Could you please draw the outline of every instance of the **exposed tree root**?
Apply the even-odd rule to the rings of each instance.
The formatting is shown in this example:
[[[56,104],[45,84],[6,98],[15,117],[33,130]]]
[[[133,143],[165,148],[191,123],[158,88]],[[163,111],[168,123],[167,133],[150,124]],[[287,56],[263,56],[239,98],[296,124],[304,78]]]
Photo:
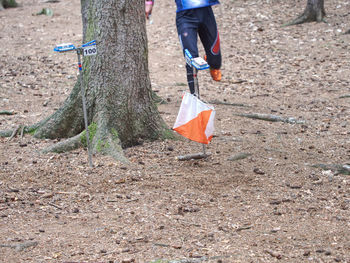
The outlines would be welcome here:
[[[95,127],[93,125],[89,127],[90,135],[91,149],[92,153],[100,152],[99,153],[110,155],[117,160],[125,163],[129,162],[125,156],[117,133],[115,130],[108,128],[104,121],[100,121],[100,124]],[[41,151],[43,153],[47,153],[51,152],[60,153],[71,151],[80,147],[86,147],[86,134],[85,129],[84,131],[63,141],[60,142],[46,148]],[[13,130],[0,131],[0,137],[9,137],[9,141],[13,139],[16,135],[20,134],[21,138],[24,135],[22,134],[35,132],[43,126],[47,125],[48,119],[44,120],[31,126],[20,125]],[[95,130],[90,130],[92,128]]]
[[[302,15],[293,20],[282,25],[282,27],[293,26],[291,25],[296,25],[300,24],[315,21],[313,20],[309,17],[308,17],[304,14],[302,14]]]
[[[100,120],[99,124],[97,125],[97,129],[94,135],[92,131],[92,144],[91,146],[92,152],[97,152],[111,156],[115,159],[124,163],[128,163],[129,162],[127,158],[125,156],[121,145],[120,140],[116,131],[108,127],[104,120]]]
[[[308,3],[303,13],[298,17],[290,22],[288,22],[282,25],[282,27],[290,26],[295,25],[311,22],[323,22],[327,23],[324,18],[325,14],[325,11],[322,3],[322,7],[316,6],[311,5]]]
[[[106,154],[124,163],[128,163],[127,159],[124,155],[117,132],[110,131],[105,125],[101,124],[99,125],[93,124],[89,126],[90,138],[90,147],[91,153],[97,153]],[[48,153],[50,152],[61,153],[74,150],[81,147],[87,147],[86,142],[86,134],[85,130],[79,134],[75,136],[55,144],[43,150],[42,153]]]
[[[8,130],[4,130],[0,131],[0,137],[11,137],[9,140],[14,138],[18,133],[18,132],[21,127],[21,131],[20,134],[22,138],[25,133],[29,133],[35,130],[40,126],[41,122],[38,123],[30,126],[20,125],[13,130],[14,129]]]
[[[84,128],[84,124],[83,113],[81,105],[81,98],[80,93],[79,82],[77,82],[74,87],[69,97],[65,101],[61,107],[54,113],[36,125],[37,126],[35,130],[34,137],[39,138],[47,138],[51,139],[60,138],[68,138],[73,137],[81,132]],[[88,120],[91,122],[91,119]]]
[[[314,22],[322,22],[327,23],[327,21],[323,18],[320,20],[319,21],[311,16],[307,16],[303,14],[304,15],[302,15],[290,22],[283,24],[282,27],[284,27],[296,25],[305,23]]]
[[[42,150],[42,153],[48,153],[50,152],[61,153],[74,150],[78,148],[83,146],[81,139],[83,133],[81,133],[75,136],[58,143],[55,144]]]
[[[255,119],[263,120],[273,122],[281,122],[293,124],[304,124],[305,122],[306,121],[296,119],[291,117],[286,118],[274,115],[266,114],[253,113],[251,114],[235,114],[233,115],[244,117]]]
[[[12,135],[13,131],[14,130],[2,130],[4,131],[0,131],[0,137],[10,137]]]

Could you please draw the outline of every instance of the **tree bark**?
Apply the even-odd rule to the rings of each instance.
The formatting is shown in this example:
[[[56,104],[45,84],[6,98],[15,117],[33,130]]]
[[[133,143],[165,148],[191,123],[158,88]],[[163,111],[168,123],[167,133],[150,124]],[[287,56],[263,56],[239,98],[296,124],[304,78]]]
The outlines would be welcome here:
[[[284,25],[285,26],[295,25],[310,22],[320,22],[324,21],[324,18],[326,14],[325,12],[324,5],[324,0],[308,0],[307,3],[306,7],[303,13],[298,17],[292,21]]]
[[[81,7],[83,26],[83,43],[96,39],[97,47],[97,55],[84,57],[83,62],[83,84],[86,90],[87,110],[92,145],[91,152],[99,152],[111,155],[120,160],[125,160],[122,152],[122,148],[138,144],[144,140],[154,140],[162,138],[173,138],[173,134],[162,120],[152,96],[148,65],[148,58],[147,39],[145,23],[144,6],[142,0],[81,0]],[[81,134],[83,138],[84,122],[80,84],[78,80],[70,95],[59,110],[33,127],[28,127],[27,131],[35,131],[34,136],[40,138],[66,138],[75,137],[58,147],[60,152],[64,149],[70,150],[74,146],[79,146],[76,135]],[[69,145],[70,140],[73,145]]]

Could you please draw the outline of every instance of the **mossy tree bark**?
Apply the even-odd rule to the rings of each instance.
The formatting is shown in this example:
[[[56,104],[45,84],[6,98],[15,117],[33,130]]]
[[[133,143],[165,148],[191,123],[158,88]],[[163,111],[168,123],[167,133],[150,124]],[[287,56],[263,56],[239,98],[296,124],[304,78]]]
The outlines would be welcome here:
[[[290,22],[285,24],[284,26],[288,26],[300,24],[310,22],[320,22],[324,21],[324,18],[326,14],[325,11],[324,4],[324,0],[308,0],[307,3],[306,7],[303,13],[298,17],[297,18]]]
[[[92,151],[105,153],[113,156],[117,159],[125,160],[121,149],[137,144],[144,140],[153,140],[173,137],[172,133],[162,119],[153,100],[148,65],[148,55],[144,8],[143,2],[139,0],[122,1],[118,0],[81,0],[81,6],[83,25],[83,43],[96,39],[98,55],[84,57],[83,66],[83,82],[86,92],[88,123],[94,128],[90,132]],[[78,80],[71,93],[60,109],[46,119],[25,130],[34,132],[34,136],[40,138],[70,138],[63,143],[60,143],[58,147],[50,147],[51,151],[60,151],[69,150],[80,145],[79,141],[84,135],[84,122],[80,84]]]
[[[2,9],[7,8],[17,7],[18,5],[16,1],[14,0],[0,0],[0,10],[4,10]]]

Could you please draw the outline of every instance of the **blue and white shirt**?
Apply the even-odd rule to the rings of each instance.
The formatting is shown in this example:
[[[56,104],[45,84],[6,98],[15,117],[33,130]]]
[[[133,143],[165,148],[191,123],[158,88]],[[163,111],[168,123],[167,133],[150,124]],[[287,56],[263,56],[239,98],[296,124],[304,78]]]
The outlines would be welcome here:
[[[219,4],[219,1],[217,0],[175,0],[177,7],[177,12],[189,9],[199,8]]]

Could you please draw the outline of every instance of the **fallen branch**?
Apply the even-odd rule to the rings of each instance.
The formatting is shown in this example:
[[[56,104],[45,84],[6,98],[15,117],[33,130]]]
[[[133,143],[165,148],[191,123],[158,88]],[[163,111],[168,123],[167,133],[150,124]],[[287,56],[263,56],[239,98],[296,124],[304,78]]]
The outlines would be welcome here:
[[[16,251],[21,251],[32,246],[34,247],[38,245],[38,242],[36,241],[29,241],[25,242],[17,244],[0,244],[0,247],[7,247],[16,249]]]
[[[346,98],[350,98],[350,94],[345,94],[347,95],[343,95],[339,97],[339,99]],[[349,29],[349,31],[350,31],[350,30]]]
[[[177,160],[181,161],[192,160],[203,159],[208,157],[212,154],[210,153],[198,153],[194,154],[190,154],[182,156],[178,156],[177,159]]]
[[[16,113],[8,111],[3,110],[5,111],[0,111],[0,115],[13,115]]]
[[[306,121],[300,120],[298,120],[292,117],[286,118],[274,115],[266,114],[253,113],[251,114],[246,114],[242,113],[244,114],[235,114],[233,115],[244,117],[255,119],[263,120],[273,122],[282,122],[292,124],[304,124],[305,122]]]
[[[240,80],[236,80],[228,81],[232,84],[239,84],[243,83],[248,82],[247,80],[239,79]]]
[[[26,125],[20,126],[22,125],[18,126],[15,130],[4,130],[0,131],[0,137],[11,137],[13,135],[14,137],[17,133],[20,127],[22,127],[23,133],[29,133],[37,129],[41,122],[38,123],[30,126],[24,126]],[[21,132],[22,134],[22,131]]]
[[[228,158],[227,160],[230,161],[235,161],[244,159],[252,155],[253,154],[247,153],[246,153],[242,152],[244,153],[239,153],[235,155]]]
[[[311,166],[315,168],[320,168],[324,170],[330,170],[338,174],[350,175],[350,165],[348,164],[343,165],[335,164],[315,164]]]

